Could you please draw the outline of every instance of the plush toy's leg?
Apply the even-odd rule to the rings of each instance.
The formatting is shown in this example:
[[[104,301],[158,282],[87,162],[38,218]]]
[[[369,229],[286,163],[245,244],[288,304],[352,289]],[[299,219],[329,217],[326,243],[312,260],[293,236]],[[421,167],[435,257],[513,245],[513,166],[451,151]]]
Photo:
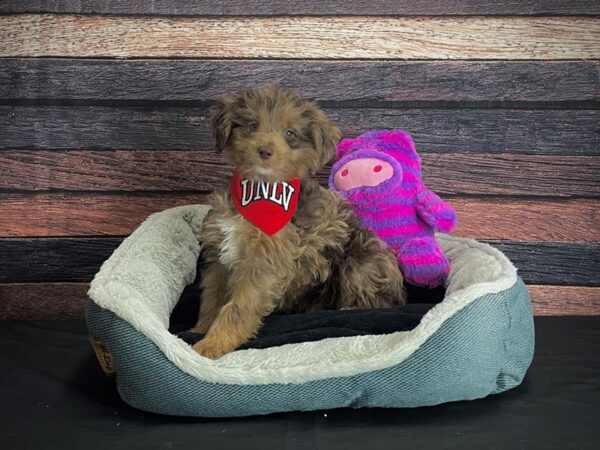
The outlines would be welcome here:
[[[202,272],[200,305],[198,321],[192,331],[202,334],[205,334],[215,319],[219,311],[226,302],[227,280],[227,269],[222,265],[218,263],[208,264]]]
[[[411,239],[404,243],[397,253],[399,263],[406,281],[412,284],[429,288],[434,288],[444,284],[450,268],[449,263],[436,241],[434,237],[423,237]]]
[[[403,278],[398,266],[395,256],[390,249],[369,231],[361,229],[352,231],[352,237],[339,268],[339,298],[337,308],[344,309],[381,308],[405,304],[406,295],[403,285]]]

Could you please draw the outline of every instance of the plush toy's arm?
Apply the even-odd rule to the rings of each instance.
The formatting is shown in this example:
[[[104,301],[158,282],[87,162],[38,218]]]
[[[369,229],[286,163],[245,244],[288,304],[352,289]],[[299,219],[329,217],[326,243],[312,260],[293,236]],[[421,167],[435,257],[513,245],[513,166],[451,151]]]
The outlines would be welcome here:
[[[456,225],[457,219],[456,213],[453,208],[442,200],[439,196],[423,187],[417,194],[417,211],[420,217],[430,226],[437,231],[448,233],[452,231]]]

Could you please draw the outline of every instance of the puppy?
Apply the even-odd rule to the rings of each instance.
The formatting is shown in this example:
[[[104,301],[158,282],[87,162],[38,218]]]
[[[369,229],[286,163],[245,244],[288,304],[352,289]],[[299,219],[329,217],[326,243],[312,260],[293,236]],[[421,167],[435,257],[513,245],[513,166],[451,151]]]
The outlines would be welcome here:
[[[319,186],[317,182],[309,178],[331,158],[341,134],[315,103],[303,99],[293,91],[270,85],[218,100],[213,110],[211,120],[217,150],[224,152],[225,159],[235,170],[230,191],[213,193],[208,201],[213,207],[203,223],[203,247],[205,266],[202,273],[200,313],[194,331],[206,336],[192,347],[207,358],[219,358],[255,336],[264,317],[274,311],[299,312],[323,309],[381,308],[404,304],[405,300],[402,276],[393,253],[372,233],[361,226],[348,205],[337,195]]]

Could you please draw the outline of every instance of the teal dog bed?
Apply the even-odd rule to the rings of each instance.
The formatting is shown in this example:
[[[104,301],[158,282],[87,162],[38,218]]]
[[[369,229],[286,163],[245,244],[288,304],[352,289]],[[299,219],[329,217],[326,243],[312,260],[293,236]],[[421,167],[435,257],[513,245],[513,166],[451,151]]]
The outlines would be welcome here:
[[[505,391],[520,384],[532,360],[534,345],[534,332],[530,300],[526,288],[508,259],[496,249],[475,240],[439,235],[440,243],[452,265],[443,300],[426,312],[414,329],[392,333],[330,338],[266,348],[238,350],[213,361],[194,352],[190,345],[169,331],[170,316],[183,291],[196,278],[196,266],[201,249],[202,223],[209,208],[204,205],[191,205],[171,209],[150,216],[105,262],[91,284],[87,314],[87,322],[91,340],[103,369],[115,379],[117,389],[124,401],[142,410],[171,415],[215,417],[256,415],[287,411],[327,409],[345,407],[415,407],[480,398]]]

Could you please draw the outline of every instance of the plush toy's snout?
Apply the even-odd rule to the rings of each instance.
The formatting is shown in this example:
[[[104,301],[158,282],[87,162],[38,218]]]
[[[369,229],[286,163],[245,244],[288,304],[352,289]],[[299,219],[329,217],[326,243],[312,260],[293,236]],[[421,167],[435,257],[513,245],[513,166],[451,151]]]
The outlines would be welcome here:
[[[402,169],[398,163],[392,158],[378,151],[371,150],[369,151],[358,151],[344,157],[336,163],[332,169],[331,181],[335,190],[345,192],[355,189],[362,188],[371,188],[379,186],[385,182],[390,185],[389,187],[400,185],[402,181]]]
[[[376,186],[389,179],[394,175],[394,171],[391,165],[385,161],[373,158],[362,158],[350,161],[342,166],[334,175],[334,181],[336,188],[343,191],[347,191],[354,188],[366,186],[371,187]]]

